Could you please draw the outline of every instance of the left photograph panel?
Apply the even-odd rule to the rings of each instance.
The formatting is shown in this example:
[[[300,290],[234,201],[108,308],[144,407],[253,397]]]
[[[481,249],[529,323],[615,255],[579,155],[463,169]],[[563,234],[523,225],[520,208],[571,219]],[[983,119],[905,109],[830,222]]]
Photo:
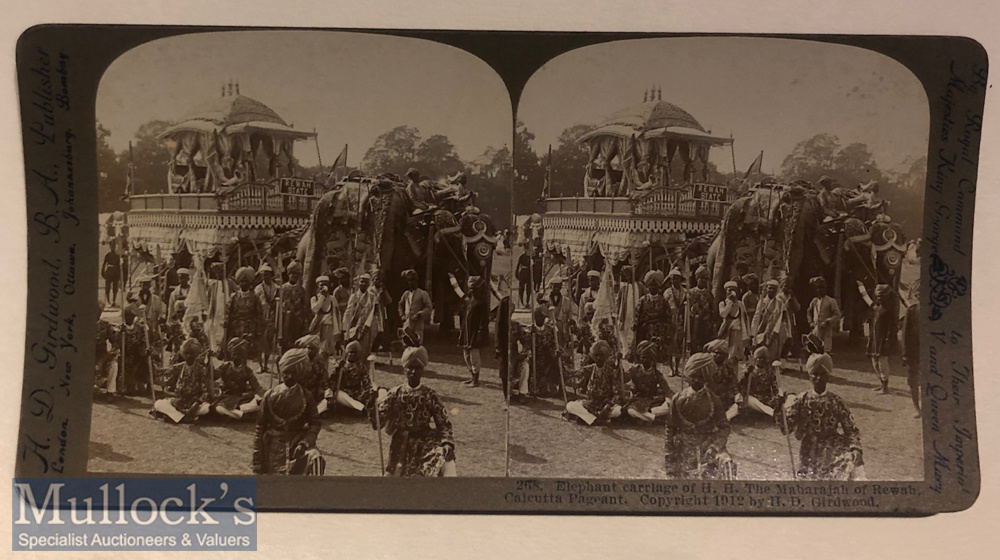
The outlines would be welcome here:
[[[502,369],[497,319],[509,288],[512,108],[505,84],[487,64],[465,51],[430,41],[373,34],[307,31],[228,31],[182,35],[143,44],[120,56],[102,76],[96,104],[100,236],[95,378],[88,465],[89,472],[223,475],[277,474],[343,476],[504,476],[506,466]]]

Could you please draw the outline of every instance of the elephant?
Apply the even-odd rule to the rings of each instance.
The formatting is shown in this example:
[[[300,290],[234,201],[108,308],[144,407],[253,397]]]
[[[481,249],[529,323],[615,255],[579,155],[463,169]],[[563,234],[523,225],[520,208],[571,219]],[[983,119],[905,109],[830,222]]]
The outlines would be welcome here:
[[[845,325],[854,340],[862,337],[869,307],[858,284],[863,285],[865,293],[873,295],[876,284],[888,284],[897,295],[906,239],[901,227],[882,213],[869,225],[852,216],[828,220],[815,191],[806,184],[799,182],[788,185],[775,185],[760,187],[735,201],[726,212],[719,231],[709,248],[707,263],[712,275],[712,289],[718,302],[725,296],[723,284],[735,275],[753,271],[764,279],[788,277],[793,294],[802,306],[795,319],[799,334],[806,331],[808,304],[815,295],[808,281],[815,276],[825,277],[831,296],[840,300]],[[888,305],[898,305],[898,298],[894,297]]]
[[[442,331],[454,329],[454,316],[460,304],[459,290],[464,289],[470,274],[490,274],[496,242],[496,231],[489,216],[469,207],[460,209],[450,200],[444,201],[435,209],[417,213],[403,185],[392,176],[383,175],[375,178],[353,176],[335,185],[318,201],[310,223],[298,246],[298,258],[303,266],[306,290],[313,294],[315,277],[344,266],[356,276],[362,272],[378,271],[393,304],[386,308],[386,332],[395,333],[400,323],[396,304],[407,288],[400,274],[407,269],[416,269],[422,286],[431,296],[434,306],[433,322],[440,324]]]

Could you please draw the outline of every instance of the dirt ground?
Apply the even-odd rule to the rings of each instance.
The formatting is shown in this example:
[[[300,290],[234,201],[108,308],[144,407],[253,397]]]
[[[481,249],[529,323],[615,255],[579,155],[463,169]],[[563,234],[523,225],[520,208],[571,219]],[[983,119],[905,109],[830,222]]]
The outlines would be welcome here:
[[[511,476],[526,477],[663,478],[664,427],[662,421],[652,425],[639,425],[626,421],[603,427],[590,427],[565,420],[560,416],[564,405],[560,399],[534,399],[511,408]],[[894,360],[889,395],[879,395],[870,390],[878,384],[867,358],[858,353],[838,353],[829,389],[844,399],[860,429],[867,477],[871,480],[923,480],[922,421],[915,418],[902,365]],[[728,449],[738,464],[738,478],[750,480],[792,480],[788,443],[770,417],[746,411],[733,419]],[[793,369],[784,371],[778,381],[782,390],[797,393],[809,389],[809,380],[792,362]],[[667,378],[675,392],[681,388],[680,378]],[[798,441],[792,440],[793,455],[798,466]]]
[[[238,422],[219,418],[206,417],[191,425],[173,425],[149,417],[150,397],[116,397],[94,403],[89,451],[89,470],[96,472],[161,473],[202,475],[250,475],[255,422],[251,420]],[[496,360],[491,349],[483,352],[484,365],[479,388],[469,389],[459,383],[469,377],[459,348],[450,341],[437,340],[428,344],[433,362],[428,367],[424,383],[438,392],[448,408],[455,436],[458,471],[460,476],[499,477],[504,475],[504,410]],[[380,476],[379,437],[364,417],[347,413],[342,410],[330,417],[328,411],[316,445],[327,460],[327,476]],[[391,366],[383,353],[376,367],[375,381],[378,385],[392,387],[404,382],[398,355]],[[270,374],[258,374],[258,379],[265,388],[271,384]],[[388,456],[389,438],[383,434],[383,448]]]

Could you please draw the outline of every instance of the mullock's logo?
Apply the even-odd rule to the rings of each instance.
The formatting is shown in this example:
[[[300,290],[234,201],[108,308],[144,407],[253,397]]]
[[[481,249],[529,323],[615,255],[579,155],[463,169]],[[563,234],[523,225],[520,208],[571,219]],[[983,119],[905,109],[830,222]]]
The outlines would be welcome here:
[[[252,478],[216,478],[94,479],[15,479],[13,483],[13,550],[256,550],[256,480]]]

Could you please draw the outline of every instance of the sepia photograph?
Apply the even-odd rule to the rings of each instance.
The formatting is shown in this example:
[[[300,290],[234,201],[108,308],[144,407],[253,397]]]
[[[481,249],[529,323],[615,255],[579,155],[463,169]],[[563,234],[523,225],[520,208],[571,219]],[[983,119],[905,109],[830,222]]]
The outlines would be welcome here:
[[[920,256],[930,120],[928,100],[920,81],[901,63],[871,50],[816,41],[755,37],[686,37],[625,40],[584,47],[551,59],[529,79],[516,109],[514,209],[514,278],[511,342],[510,470],[513,476],[546,477],[807,481],[924,480],[920,378]]]
[[[499,374],[508,344],[497,337],[497,306],[509,287],[512,111],[505,84],[488,65],[463,50],[426,40],[365,33],[260,30],[189,33],[145,43],[119,56],[102,76],[96,103],[100,254],[95,376],[88,471],[108,473],[437,477],[505,475],[504,398]]]

